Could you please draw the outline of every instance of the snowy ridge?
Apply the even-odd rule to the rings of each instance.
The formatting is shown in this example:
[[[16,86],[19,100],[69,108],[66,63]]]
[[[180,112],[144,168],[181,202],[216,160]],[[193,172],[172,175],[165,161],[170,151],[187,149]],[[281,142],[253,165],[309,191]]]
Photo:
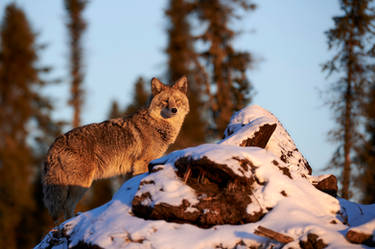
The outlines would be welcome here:
[[[219,144],[226,144],[241,145],[247,138],[252,138],[257,131],[264,125],[269,124],[267,125],[277,124],[277,127],[266,146],[265,149],[271,152],[285,162],[291,170],[299,172],[300,174],[311,175],[311,169],[307,161],[299,151],[291,138],[289,134],[276,117],[271,113],[257,105],[249,105],[233,115],[225,131],[225,138]]]
[[[227,128],[225,139],[217,144],[206,144],[173,152],[150,163],[150,172],[134,177],[123,184],[111,201],[100,207],[83,213],[61,224],[49,233],[35,248],[40,249],[85,248],[158,248],[163,249],[182,248],[206,249],[213,248],[367,248],[375,245],[375,205],[362,205],[328,195],[314,187],[311,179],[319,181],[327,177],[310,176],[303,157],[298,151],[289,135],[274,116],[259,106],[250,106],[235,114]],[[265,124],[269,125],[277,124],[271,137],[267,136],[267,143],[265,148],[250,146],[239,146],[244,140],[248,141],[254,139]],[[282,242],[259,235],[256,231],[261,226],[291,238],[288,242]],[[358,234],[368,236],[358,242]],[[289,154],[284,151],[294,151]]]

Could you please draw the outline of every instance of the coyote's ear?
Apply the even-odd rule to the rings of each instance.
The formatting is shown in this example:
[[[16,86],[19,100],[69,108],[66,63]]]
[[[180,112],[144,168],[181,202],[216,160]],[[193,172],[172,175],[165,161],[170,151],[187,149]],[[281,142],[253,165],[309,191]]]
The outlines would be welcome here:
[[[166,86],[160,81],[158,79],[154,77],[151,82],[152,95],[155,96],[162,91],[162,90],[166,88]]]
[[[181,78],[174,83],[173,88],[177,89],[181,91],[186,94],[187,92],[187,78],[186,76],[182,76]]]

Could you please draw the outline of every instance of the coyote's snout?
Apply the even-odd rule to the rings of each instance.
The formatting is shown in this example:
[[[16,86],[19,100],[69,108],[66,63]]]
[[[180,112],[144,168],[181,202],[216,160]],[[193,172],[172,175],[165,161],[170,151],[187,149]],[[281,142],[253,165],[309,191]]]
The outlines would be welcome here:
[[[187,77],[182,77],[172,86],[165,85],[154,77],[151,82],[152,95],[149,105],[135,113],[131,117],[113,119],[76,128],[57,138],[48,151],[43,170],[43,182],[44,202],[55,222],[63,212],[66,218],[73,217],[75,206],[95,179],[106,178],[121,174],[137,174],[146,172],[148,164],[151,160],[160,157],[175,140],[179,132],[185,117],[189,110],[189,103],[186,95],[187,87]]]

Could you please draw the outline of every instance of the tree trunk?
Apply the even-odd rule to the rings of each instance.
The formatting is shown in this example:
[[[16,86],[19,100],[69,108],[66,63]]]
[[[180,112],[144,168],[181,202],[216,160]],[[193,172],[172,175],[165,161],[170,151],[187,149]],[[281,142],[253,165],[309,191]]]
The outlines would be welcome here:
[[[352,126],[352,109],[352,98],[351,81],[348,79],[346,95],[345,96],[345,116],[344,139],[344,167],[343,171],[342,190],[342,197],[346,199],[350,198],[349,197],[350,177],[351,171],[351,161],[350,154],[352,146]]]
[[[350,42],[349,44],[348,53],[349,58],[347,64],[347,84],[344,101],[345,101],[344,127],[344,164],[342,184],[342,198],[349,199],[350,176],[351,174],[351,161],[350,154],[352,147],[352,130],[353,126],[352,121],[353,123],[352,111],[353,91],[352,87],[353,81],[353,69],[352,64],[353,48]],[[351,36],[352,38],[352,33]]]

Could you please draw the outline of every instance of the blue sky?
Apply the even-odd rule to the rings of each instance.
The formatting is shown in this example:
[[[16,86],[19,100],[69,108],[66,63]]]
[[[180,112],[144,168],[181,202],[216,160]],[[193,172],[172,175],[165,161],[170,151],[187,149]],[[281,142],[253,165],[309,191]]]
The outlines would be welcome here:
[[[234,25],[244,32],[234,43],[237,48],[250,51],[256,56],[258,62],[248,75],[256,91],[253,102],[269,110],[279,118],[291,135],[299,149],[309,161],[315,172],[326,166],[335,147],[327,139],[327,133],[334,125],[330,111],[319,94],[319,89],[324,91],[335,78],[326,78],[326,74],[321,72],[321,64],[328,60],[332,54],[328,50],[324,32],[333,26],[332,17],[340,13],[338,1],[316,0],[312,1],[306,0],[257,0],[258,9]],[[84,40],[85,56],[84,60],[86,75],[84,85],[86,92],[83,114],[83,123],[99,122],[106,119],[112,100],[117,99],[123,106],[131,101],[133,85],[138,76],[144,76],[147,81],[156,76],[162,78],[166,71],[166,57],[164,53],[167,40],[166,33],[167,21],[164,17],[164,10],[167,4],[167,0],[145,0],[131,1],[115,0],[107,1],[91,0],[84,15],[88,22],[88,28]],[[62,85],[49,88],[46,93],[52,96],[58,109],[54,116],[70,119],[72,110],[66,105],[69,89],[67,85],[68,64],[67,32],[64,26],[64,16],[63,1],[27,0],[5,0],[0,7],[0,16],[4,15],[4,7],[7,3],[15,2],[24,9],[35,31],[40,33],[37,41],[48,45],[41,57],[41,62],[54,67],[53,76],[60,77],[63,81]]]

